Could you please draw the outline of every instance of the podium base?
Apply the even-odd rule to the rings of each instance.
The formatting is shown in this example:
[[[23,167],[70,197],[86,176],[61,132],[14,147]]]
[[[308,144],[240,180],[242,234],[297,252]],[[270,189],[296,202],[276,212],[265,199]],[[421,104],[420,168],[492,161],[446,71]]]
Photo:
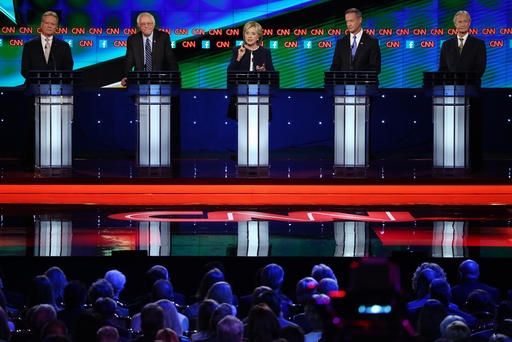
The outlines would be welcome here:
[[[249,178],[265,178],[269,177],[269,172],[270,166],[243,166],[237,165],[237,175],[238,177]]]
[[[352,167],[334,166],[333,169],[334,172],[333,175],[334,178],[366,178],[367,174],[367,167]]]
[[[35,165],[34,168],[34,172],[38,175],[44,177],[71,177],[72,175],[72,168],[70,167],[63,167],[59,168],[55,167],[51,168],[46,167],[42,167]]]
[[[137,166],[135,169],[135,176],[137,177],[141,177],[168,178],[172,178],[173,174],[172,172],[173,170],[171,166],[165,167],[143,167]]]

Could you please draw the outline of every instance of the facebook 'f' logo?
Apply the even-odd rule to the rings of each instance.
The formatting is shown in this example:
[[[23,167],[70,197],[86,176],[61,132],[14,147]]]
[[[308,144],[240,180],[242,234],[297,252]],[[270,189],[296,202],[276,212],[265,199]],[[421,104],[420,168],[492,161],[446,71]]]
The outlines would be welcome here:
[[[304,41],[304,49],[311,49],[312,47],[312,41]]]
[[[176,48],[176,41],[171,41],[171,48],[174,48],[172,49]]]
[[[415,45],[414,41],[410,40],[409,40],[407,41],[406,42],[406,48],[408,49],[412,49],[416,46]]]
[[[278,47],[278,41],[272,40],[271,39],[269,46],[270,44],[270,48],[273,49],[277,49]]]
[[[66,41],[71,48],[73,47],[73,40],[71,39],[70,39],[66,40]]]
[[[107,40],[99,40],[99,47],[102,48],[107,48]]]
[[[205,49],[210,49],[210,41],[208,40],[203,40],[202,43],[202,48]]]

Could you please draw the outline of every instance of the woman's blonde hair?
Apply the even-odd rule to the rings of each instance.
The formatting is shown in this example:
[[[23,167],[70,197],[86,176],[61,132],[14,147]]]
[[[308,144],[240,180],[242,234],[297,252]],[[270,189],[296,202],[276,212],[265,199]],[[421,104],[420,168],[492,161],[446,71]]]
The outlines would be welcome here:
[[[263,31],[262,27],[258,22],[254,21],[249,21],[244,25],[243,30],[244,35],[247,30],[251,28],[255,28],[258,35],[258,43],[261,43],[263,36]]]

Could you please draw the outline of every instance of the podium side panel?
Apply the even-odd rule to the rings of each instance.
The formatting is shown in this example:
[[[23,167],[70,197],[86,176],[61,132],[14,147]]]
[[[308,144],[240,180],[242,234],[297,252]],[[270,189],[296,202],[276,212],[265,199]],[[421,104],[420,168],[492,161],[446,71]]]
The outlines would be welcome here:
[[[62,165],[62,105],[53,103],[51,107],[51,123],[50,121],[51,129],[51,149],[50,166],[55,166],[57,167]],[[51,97],[56,100],[59,98],[56,96]]]
[[[433,159],[434,167],[444,167],[444,133],[444,114],[443,97],[433,97],[433,133],[434,137],[433,146]]]
[[[345,109],[345,137],[344,141],[345,147],[345,157],[341,164],[347,166],[351,166],[355,165],[355,156],[356,158],[355,148],[356,140],[355,142],[356,126],[356,105],[352,104],[353,100],[352,99],[351,104],[346,104]]]
[[[259,122],[258,126],[259,130],[259,161],[258,165],[269,165],[269,110],[268,97],[264,97],[262,100],[267,103],[259,105],[259,119],[258,117]]]
[[[455,125],[454,130],[455,135],[454,137],[455,147],[454,145],[455,155],[454,166],[460,168],[466,167],[466,135],[465,128],[466,130],[465,118],[466,120],[465,114],[464,97],[457,97],[456,100],[458,106],[455,106],[454,121]]]
[[[356,122],[355,129],[356,127],[355,138],[355,166],[361,167],[362,166],[366,166],[366,158],[367,154],[366,152],[367,148],[366,139],[367,132],[366,134],[367,119],[369,106],[367,102],[369,98],[365,97],[360,97],[361,103],[356,106]]]
[[[41,126],[40,135],[40,162],[39,166],[44,167],[48,167],[51,162],[51,104],[41,104],[40,109],[41,109],[40,122]]]
[[[443,161],[444,167],[454,167],[455,157],[455,139],[454,141],[455,136],[454,132],[455,128],[455,107],[451,102],[449,105],[445,105],[444,114],[444,152],[444,156]]]
[[[255,166],[259,165],[259,126],[259,105],[256,103],[250,103],[248,106],[248,124],[247,128],[248,136],[248,166]]]
[[[334,119],[335,121],[335,127],[334,142],[335,146],[334,147],[335,151],[334,162],[335,165],[340,165],[344,164],[345,152],[345,111],[344,96],[335,96],[335,109],[334,107],[335,115]]]
[[[165,104],[161,106],[161,129],[160,133],[161,137],[161,162],[162,166],[171,166],[171,105]]]
[[[161,133],[160,129],[161,125],[161,107],[159,104],[155,104],[154,104],[153,100],[149,110],[149,166],[160,166],[161,162],[160,155],[160,149]]]
[[[72,166],[72,132],[73,110],[73,96],[67,96],[66,103],[72,103],[70,104],[63,105],[62,110],[62,164],[64,166]]]
[[[35,118],[34,116],[35,126],[34,125],[35,133],[35,165],[40,165],[41,147],[40,139],[41,133],[41,107],[39,102],[40,98],[41,97],[35,96],[34,99],[34,112]]]
[[[137,108],[138,120],[138,135],[139,139],[138,152],[138,166],[149,166],[149,113],[150,109],[149,105],[139,103]],[[139,99],[140,102],[142,102],[142,95]]]
[[[248,166],[248,132],[247,133],[248,125],[248,105],[243,103],[243,97],[238,97],[237,111],[238,121],[238,165]]]

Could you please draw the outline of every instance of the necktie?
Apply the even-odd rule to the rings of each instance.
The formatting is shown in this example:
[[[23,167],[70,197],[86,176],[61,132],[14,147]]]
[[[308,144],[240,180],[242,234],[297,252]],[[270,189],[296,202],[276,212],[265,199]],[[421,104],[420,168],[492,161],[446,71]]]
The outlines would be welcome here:
[[[146,71],[152,71],[152,54],[150,42],[148,37],[146,40],[145,47],[145,55],[146,67]]]
[[[459,54],[462,54],[462,52],[464,44],[464,38],[459,38],[460,41],[459,46]]]
[[[50,47],[49,40],[48,38],[45,38],[44,53],[45,58],[46,62],[47,63],[48,63],[50,51]]]
[[[353,42],[351,51],[352,59],[353,61],[356,53],[357,47],[357,42],[355,34],[353,37]]]

